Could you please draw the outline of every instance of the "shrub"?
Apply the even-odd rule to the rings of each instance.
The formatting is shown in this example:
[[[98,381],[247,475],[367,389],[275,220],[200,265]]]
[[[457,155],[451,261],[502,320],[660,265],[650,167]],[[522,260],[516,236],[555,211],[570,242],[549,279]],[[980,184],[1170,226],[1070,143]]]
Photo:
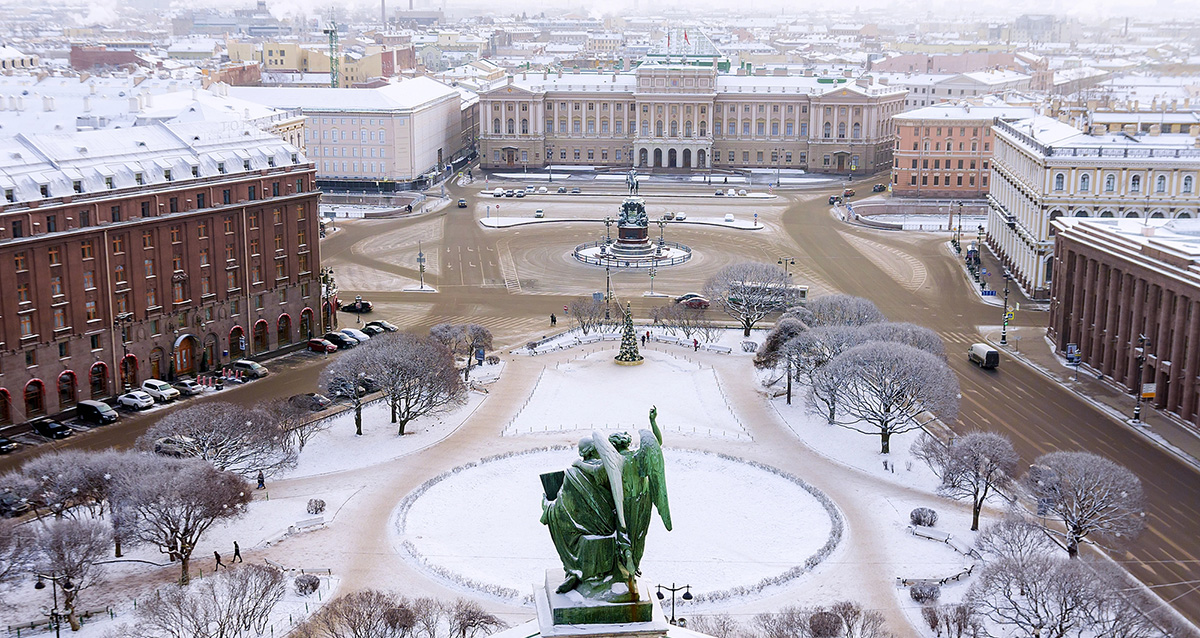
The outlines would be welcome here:
[[[910,595],[912,599],[920,604],[925,604],[935,602],[940,596],[940,585],[935,583],[919,583],[910,586]]]
[[[296,577],[294,581],[294,585],[297,593],[302,596],[308,596],[315,592],[320,587],[320,580],[318,576],[310,574],[303,574]]]
[[[326,503],[321,499],[310,499],[307,504],[307,512],[311,515],[321,514],[325,511]]]
[[[832,612],[821,610],[813,613],[808,620],[810,632],[814,638],[836,638],[841,632],[842,624],[840,618]]]
[[[934,527],[938,519],[938,515],[936,511],[929,508],[920,507],[914,509],[910,514],[911,523],[919,526]]]
[[[499,356],[494,355],[490,355],[485,358],[485,362],[489,365],[494,365],[499,364],[500,360]]]

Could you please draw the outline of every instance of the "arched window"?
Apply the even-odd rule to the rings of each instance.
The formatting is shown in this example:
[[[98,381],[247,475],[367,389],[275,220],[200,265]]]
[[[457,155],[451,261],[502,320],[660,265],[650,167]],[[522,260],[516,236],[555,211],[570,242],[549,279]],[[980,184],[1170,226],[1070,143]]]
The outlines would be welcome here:
[[[493,122],[493,134],[501,134],[502,130],[501,127],[501,121],[499,118],[495,118]]]
[[[1113,192],[1115,189],[1115,174],[1108,174],[1105,178],[1105,192]]]
[[[1155,184],[1155,188],[1156,192],[1161,193],[1166,191],[1166,175],[1160,175],[1156,177]]]
[[[1103,218],[1112,218],[1115,216],[1112,210],[1105,210],[1100,213],[1100,217]]]
[[[93,364],[89,371],[89,378],[90,396],[94,399],[106,396],[108,393],[107,366],[102,362],[98,362]]]
[[[506,120],[506,130],[507,134],[515,134],[515,124],[514,119],[510,118]]]
[[[1137,212],[1135,211],[1130,211],[1125,214],[1125,218],[1138,218],[1139,216]]]
[[[1090,189],[1090,175],[1085,174],[1080,177],[1080,192],[1088,192]]]
[[[832,135],[832,124],[829,122],[825,122],[823,126],[823,138],[830,138]]]
[[[1049,223],[1048,230],[1048,234],[1053,237],[1056,233],[1056,229],[1053,223],[1054,220],[1062,216],[1062,211],[1055,210],[1051,212],[1048,218]]]
[[[6,389],[0,388],[0,424],[8,425],[12,423],[11,397]]]
[[[528,120],[523,118],[521,121],[521,134],[529,134],[529,129]]]
[[[707,125],[706,121],[702,120],[699,124],[698,133],[700,137],[706,136],[707,130]]]
[[[1155,211],[1149,216],[1152,218],[1165,218],[1165,214],[1161,211]]]
[[[846,137],[846,126],[845,122],[840,122],[838,125],[838,138],[840,139]]]
[[[670,137],[678,137],[679,133],[679,126],[678,121],[672,120],[670,123]]]
[[[1089,217],[1089,214],[1087,210],[1083,209],[1080,209],[1075,212],[1074,216],[1077,217]]]
[[[662,137],[664,132],[664,124],[662,120],[656,120],[655,127],[655,135],[658,137]]]
[[[1063,173],[1057,173],[1054,178],[1054,191],[1060,191],[1064,190],[1065,184],[1065,177]]]
[[[76,403],[76,378],[74,373],[70,371],[64,371],[58,378],[58,406],[60,410],[74,406]]]
[[[1135,175],[1131,177],[1130,186],[1132,192],[1140,192],[1141,188],[1141,176]]]
[[[1182,188],[1184,193],[1192,193],[1194,180],[1192,176],[1188,175],[1183,178],[1183,184]]]
[[[692,137],[692,123],[689,119],[689,121],[685,121],[684,128],[684,137]]]
[[[24,390],[25,416],[27,417],[39,416],[45,414],[44,385],[42,381],[37,379],[33,379],[27,383]]]
[[[852,132],[852,137],[856,139],[861,137],[861,123],[853,123]]]
[[[1177,218],[1182,219],[1189,219],[1191,218],[1191,214],[1186,211],[1185,211],[1178,213]]]

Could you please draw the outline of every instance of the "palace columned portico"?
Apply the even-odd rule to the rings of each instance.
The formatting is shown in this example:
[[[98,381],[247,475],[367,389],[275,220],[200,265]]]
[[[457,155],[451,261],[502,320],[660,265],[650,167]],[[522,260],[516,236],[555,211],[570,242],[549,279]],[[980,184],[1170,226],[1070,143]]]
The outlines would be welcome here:
[[[700,139],[638,139],[633,142],[637,161],[636,167],[649,169],[658,168],[689,168],[712,169],[712,141]]]

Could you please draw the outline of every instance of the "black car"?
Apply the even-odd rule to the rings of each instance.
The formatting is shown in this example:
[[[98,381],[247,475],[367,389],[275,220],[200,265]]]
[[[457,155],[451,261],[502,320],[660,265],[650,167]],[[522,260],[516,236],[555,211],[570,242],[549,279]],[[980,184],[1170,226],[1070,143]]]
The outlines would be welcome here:
[[[557,190],[556,192],[560,194],[564,194],[567,193],[567,188],[564,186],[560,186]]]
[[[369,301],[363,300],[361,296],[356,296],[353,302],[341,305],[341,310],[345,312],[358,313],[370,313],[373,309],[373,304]]]
[[[34,432],[44,437],[54,439],[61,439],[69,437],[73,431],[67,426],[59,422],[47,419],[41,419],[31,423]]]
[[[90,400],[81,400],[77,406],[77,413],[79,420],[92,424],[101,425],[117,421],[120,417],[118,413],[110,406],[103,402]]]
[[[349,338],[345,335],[339,332],[332,332],[324,334],[322,338],[334,344],[341,350],[354,347],[358,345],[357,341]]]
[[[468,206],[467,202],[465,198],[460,198],[457,203],[457,207],[460,208],[467,208]]]
[[[29,510],[30,508],[29,504],[23,499],[10,491],[0,492],[0,517],[10,518],[15,517]]]
[[[0,454],[6,454],[15,451],[18,447],[18,443],[0,435]]]
[[[875,184],[872,189],[873,192],[883,192],[887,190],[887,184]]]
[[[293,405],[303,409],[307,409],[313,411],[321,411],[327,409],[333,402],[324,396],[316,393],[305,393],[292,396],[288,401]]]

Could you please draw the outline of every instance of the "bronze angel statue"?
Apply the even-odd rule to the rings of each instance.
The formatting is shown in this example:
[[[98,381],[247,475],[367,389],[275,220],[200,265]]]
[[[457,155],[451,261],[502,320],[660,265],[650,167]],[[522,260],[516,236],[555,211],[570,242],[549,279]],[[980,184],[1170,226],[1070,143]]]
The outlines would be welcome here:
[[[597,431],[579,442],[580,457],[566,471],[543,475],[544,495],[542,523],[547,525],[566,572],[566,580],[556,589],[560,594],[575,590],[586,597],[618,602],[636,597],[636,580],[652,515],[651,508],[657,508],[666,530],[672,529],[665,478],[661,432],[656,422],[657,410],[652,408],[649,415],[651,430],[639,429],[639,445],[632,449],[632,437],[623,431],[606,436]]]

